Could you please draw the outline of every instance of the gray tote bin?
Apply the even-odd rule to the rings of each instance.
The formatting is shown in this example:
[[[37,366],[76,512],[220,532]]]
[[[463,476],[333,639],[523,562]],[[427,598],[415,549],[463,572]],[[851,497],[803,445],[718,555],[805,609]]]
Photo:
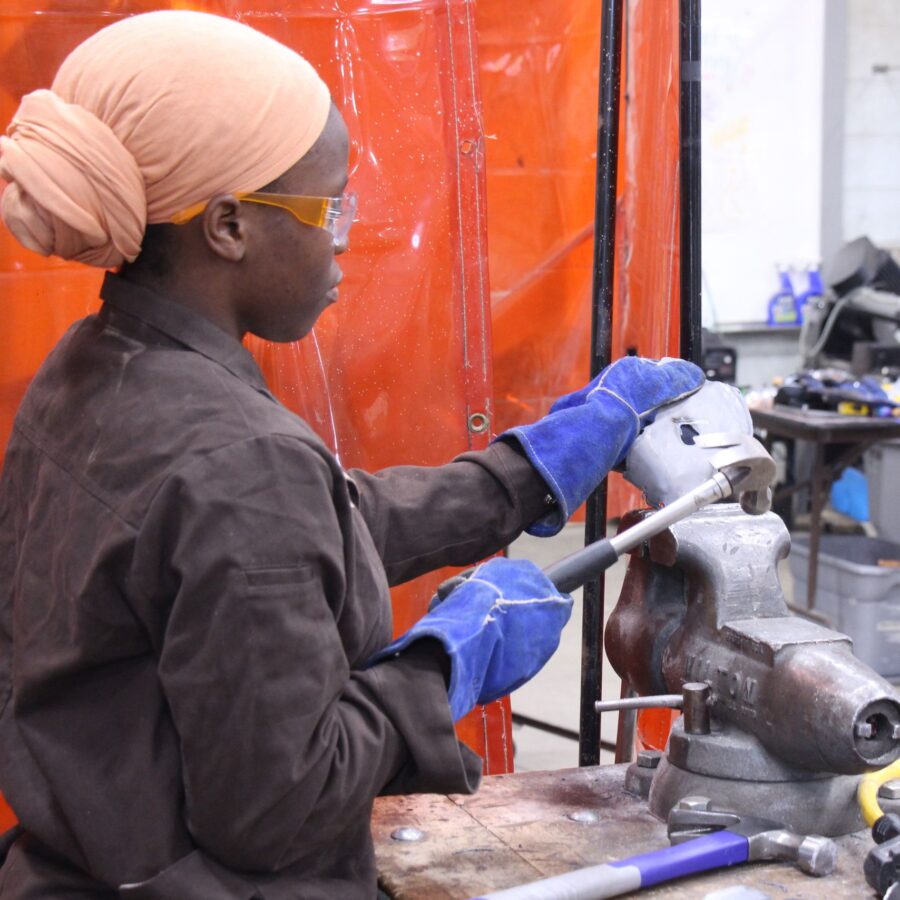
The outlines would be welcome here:
[[[864,455],[868,494],[870,520],[877,530],[878,536],[886,540],[900,542],[900,439],[881,442],[868,449]]]
[[[900,680],[900,544],[862,535],[821,535],[819,548],[816,596],[814,608],[831,619],[834,629],[852,638],[854,655],[886,678]],[[807,537],[793,537],[789,564],[795,587],[795,596],[801,605],[807,594],[809,554]],[[897,561],[898,566],[879,564]]]

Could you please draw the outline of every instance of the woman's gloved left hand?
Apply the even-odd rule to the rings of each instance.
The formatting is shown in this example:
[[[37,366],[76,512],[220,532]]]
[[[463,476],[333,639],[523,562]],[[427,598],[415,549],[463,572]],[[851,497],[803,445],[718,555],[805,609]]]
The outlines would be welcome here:
[[[655,360],[636,357],[624,357],[611,364],[581,390],[559,398],[546,416],[532,424],[515,427],[499,435],[497,439],[517,442],[546,482],[555,502],[551,510],[526,529],[531,535],[546,536],[557,533],[569,517],[626,454],[642,428],[651,422],[661,407],[688,397],[699,389],[706,380],[702,370],[694,364],[678,359]]]
[[[570,617],[573,601],[569,595],[561,594],[539,568],[531,561],[495,558],[479,566],[436,606],[405,633],[370,659],[367,665],[375,664],[400,653],[416,641],[428,638],[441,642],[450,662],[449,699],[452,718],[458,720],[478,704],[488,703],[515,690],[538,672],[557,648],[561,631]]]

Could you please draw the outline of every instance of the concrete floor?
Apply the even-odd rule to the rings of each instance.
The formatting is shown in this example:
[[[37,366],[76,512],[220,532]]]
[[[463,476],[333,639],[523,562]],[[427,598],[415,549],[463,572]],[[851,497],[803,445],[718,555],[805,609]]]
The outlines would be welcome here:
[[[559,649],[539,674],[511,696],[513,712],[572,731],[578,732],[580,698],[582,593],[580,589],[573,593],[575,604],[571,618],[562,635]],[[576,740],[558,736],[533,727],[514,725],[515,765],[517,771],[546,770],[578,766],[578,745]],[[582,547],[584,543],[584,523],[569,523],[558,535],[551,538],[536,538],[524,535],[509,547],[510,558],[528,558],[543,567]],[[605,612],[608,617],[619,596],[628,560],[623,558],[607,571],[605,585]],[[622,682],[604,657],[602,677],[602,699],[618,699]],[[601,718],[601,733],[604,741],[615,742],[618,713],[606,713]],[[780,568],[783,588],[788,602],[792,602],[792,581],[785,561]],[[601,751],[601,764],[613,762],[613,753]]]

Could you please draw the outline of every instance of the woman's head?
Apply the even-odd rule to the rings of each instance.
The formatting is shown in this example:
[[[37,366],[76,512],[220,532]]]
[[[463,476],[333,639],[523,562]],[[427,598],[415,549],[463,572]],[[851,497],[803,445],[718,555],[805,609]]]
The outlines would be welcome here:
[[[181,210],[220,193],[256,191],[284,174],[310,150],[324,130],[331,107],[328,89],[310,65],[295,52],[247,26],[222,17],[184,11],[163,11],[124,19],[100,31],[77,47],[62,64],[50,90],[26,95],[0,147],[0,175],[11,183],[3,196],[2,213],[6,224],[22,243],[38,252],[112,268],[139,255],[146,224],[167,222]]]
[[[338,198],[346,187],[348,147],[347,131],[325,85],[309,63],[291,49],[236,21],[203,13],[168,11],[130,17],[100,31],[76,48],[62,64],[51,88],[25,96],[6,137],[0,139],[0,175],[10,182],[1,202],[4,221],[21,243],[36,251],[103,267],[122,267],[123,275],[166,292],[171,299],[190,305],[238,338],[248,331],[273,340],[296,340],[308,332],[323,309],[334,300],[341,274],[334,258],[347,247],[340,237],[313,225],[302,200],[296,217],[265,197],[242,197],[255,192]]]

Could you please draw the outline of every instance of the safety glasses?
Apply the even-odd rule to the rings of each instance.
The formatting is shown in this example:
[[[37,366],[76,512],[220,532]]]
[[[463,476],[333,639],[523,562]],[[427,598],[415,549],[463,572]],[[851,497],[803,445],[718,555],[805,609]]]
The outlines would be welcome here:
[[[235,198],[242,202],[248,202],[281,208],[289,211],[302,223],[321,228],[330,233],[334,244],[338,245],[346,241],[356,213],[357,205],[357,194],[347,191],[339,197],[318,197],[260,192],[236,193]],[[200,214],[206,207],[206,202],[201,202],[173,216],[171,221],[175,224],[184,224]]]

